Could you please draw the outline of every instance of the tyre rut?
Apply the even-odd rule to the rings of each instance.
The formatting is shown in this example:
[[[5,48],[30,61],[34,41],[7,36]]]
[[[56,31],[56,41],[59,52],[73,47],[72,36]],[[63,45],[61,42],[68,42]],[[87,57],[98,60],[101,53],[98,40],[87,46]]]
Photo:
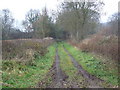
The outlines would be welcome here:
[[[82,66],[78,64],[78,63],[73,57],[67,50],[63,45],[63,47],[65,51],[71,59],[71,60],[74,65],[83,76],[88,82],[89,84],[89,88],[103,88],[96,83],[101,82],[102,82],[102,80],[97,78],[97,77],[91,75],[86,71],[82,68]]]
[[[56,59],[55,63],[56,69],[56,85],[55,86],[60,88],[61,87],[62,89],[62,84],[63,78],[62,71],[60,67],[60,63],[59,58],[60,60],[58,53],[58,49],[56,47],[56,55],[55,59]]]
[[[58,52],[58,48],[56,46],[56,52],[55,59],[52,66],[49,71],[46,75],[46,76],[42,81],[38,82],[39,83],[35,86],[38,88],[64,88],[65,87],[64,84],[68,82],[66,82],[67,77],[63,71],[61,70],[60,65],[60,60]],[[49,82],[48,77],[51,77],[52,81],[51,79],[51,82]]]

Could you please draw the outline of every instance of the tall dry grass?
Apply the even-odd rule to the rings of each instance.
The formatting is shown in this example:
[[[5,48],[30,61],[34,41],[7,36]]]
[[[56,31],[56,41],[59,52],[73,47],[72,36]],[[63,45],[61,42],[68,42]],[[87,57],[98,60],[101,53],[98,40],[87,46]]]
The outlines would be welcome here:
[[[15,40],[2,40],[2,59],[5,60],[14,60],[12,59],[17,60],[33,60],[35,55],[38,54],[41,56],[44,56],[47,51],[47,47],[54,42],[52,41],[54,40],[51,40],[47,39],[49,40],[35,39],[17,39]]]
[[[111,28],[104,28],[104,29],[93,35],[92,35],[88,38],[81,41],[82,42],[69,41],[72,45],[76,46],[82,50],[82,51],[87,52],[93,52],[104,55],[105,56],[115,60],[119,60],[117,59],[120,58],[118,51],[118,48],[120,48],[120,42],[118,42],[118,35],[116,33],[117,33],[117,29],[116,31],[115,34],[113,28],[111,31]]]
[[[80,43],[78,47],[83,51],[89,52],[93,52],[98,53],[111,58],[115,60],[118,60],[118,55],[119,57],[118,52],[118,46],[120,49],[120,46],[118,44],[118,37],[116,36],[109,36],[107,37],[105,36],[96,35],[94,36],[86,42],[84,41]]]

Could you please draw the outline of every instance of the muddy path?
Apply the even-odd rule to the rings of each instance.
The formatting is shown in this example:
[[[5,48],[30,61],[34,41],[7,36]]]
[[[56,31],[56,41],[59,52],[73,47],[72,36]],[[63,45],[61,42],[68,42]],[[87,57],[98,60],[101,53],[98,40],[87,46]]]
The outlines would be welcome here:
[[[66,76],[64,72],[61,70],[60,65],[60,60],[58,52],[58,50],[56,47],[56,51],[55,60],[52,66],[49,71],[46,75],[46,76],[43,80],[38,83],[37,87],[40,88],[65,88],[65,84],[67,83],[66,80],[68,76]],[[51,81],[48,80],[49,76],[51,79]]]
[[[65,51],[71,59],[71,60],[74,65],[82,75],[87,81],[89,84],[88,88],[102,88],[102,86],[100,86],[100,84],[104,81],[94,76],[89,74],[86,70],[83,69],[81,65],[78,64],[78,63],[73,57],[67,50],[64,46],[63,47]]]
[[[65,76],[62,71],[60,67],[60,59],[58,53],[58,48],[56,48],[56,52],[55,61],[55,67],[56,71],[55,69],[56,73],[55,71],[56,75],[56,78],[55,76],[56,81],[55,84],[56,82],[55,88],[62,88],[63,87],[63,83]]]
[[[48,73],[47,73],[45,78],[41,81],[38,83],[37,87],[40,88],[81,88],[79,87],[88,88],[104,88],[101,83],[105,82],[104,81],[90,74],[85,70],[82,67],[73,57],[67,50],[63,45],[63,47],[64,49],[67,54],[68,57],[70,57],[70,59],[72,62],[75,68],[77,68],[78,72],[78,77],[82,75],[83,79],[82,80],[81,78],[82,82],[75,79],[77,78],[75,76],[72,82],[68,80],[69,78],[61,68],[60,65],[60,60],[58,48],[56,46],[56,51],[54,59],[55,59],[53,64],[51,68],[50,68]]]

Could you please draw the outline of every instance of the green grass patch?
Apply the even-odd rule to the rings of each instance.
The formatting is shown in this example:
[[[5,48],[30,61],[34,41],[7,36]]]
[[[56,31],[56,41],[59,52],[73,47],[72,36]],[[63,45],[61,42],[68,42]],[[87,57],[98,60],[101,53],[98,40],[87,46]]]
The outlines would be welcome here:
[[[110,69],[111,66],[109,66],[102,62],[102,60],[99,60],[101,59],[95,57],[95,56],[90,53],[83,52],[72,46],[66,43],[63,43],[65,47],[71,54],[80,65],[82,65],[83,68],[91,74],[96,76],[108,82],[109,83],[113,84],[114,85],[118,85],[118,72],[117,72],[118,70],[114,68],[112,68]]]
[[[3,88],[12,88],[10,87],[18,88],[22,88],[35,87],[39,81],[40,81],[45,78],[45,77],[47,73],[51,67],[54,61],[55,51],[55,50],[54,46],[50,46],[49,48],[48,46],[48,53],[44,56],[39,57],[41,56],[39,56],[34,60],[32,65],[26,65],[22,62],[23,63],[13,60],[3,60],[2,64],[3,68],[2,67],[3,71],[2,69],[3,72],[2,74],[3,82]]]

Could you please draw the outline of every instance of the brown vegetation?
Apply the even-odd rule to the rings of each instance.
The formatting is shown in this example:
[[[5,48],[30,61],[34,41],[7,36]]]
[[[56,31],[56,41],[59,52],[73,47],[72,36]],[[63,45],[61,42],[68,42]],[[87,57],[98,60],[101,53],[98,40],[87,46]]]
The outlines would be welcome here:
[[[114,60],[118,60],[118,55],[119,57],[118,52],[118,48],[120,48],[120,46],[118,44],[118,36],[114,35],[108,35],[104,34],[107,32],[103,33],[105,32],[101,32],[96,34],[95,34],[90,37],[90,38],[82,40],[78,45],[78,43],[70,42],[72,45],[76,46],[82,50],[84,52],[92,52],[97,53],[112,59]]]
[[[28,60],[33,60],[37,53],[38,54],[41,56],[45,56],[44,55],[47,51],[47,46],[48,46],[54,41],[50,39],[45,40],[39,39],[17,39],[15,40],[3,40],[2,43],[2,59],[5,60],[9,60],[13,59],[16,60],[26,60],[30,59]]]
[[[99,53],[106,56],[111,57],[113,59],[119,60],[118,59],[118,45],[117,38],[113,36],[106,37],[102,36],[101,37],[97,36],[95,37],[97,38],[90,38],[92,39],[88,41],[88,44],[80,44],[80,48],[85,51],[87,51]]]

